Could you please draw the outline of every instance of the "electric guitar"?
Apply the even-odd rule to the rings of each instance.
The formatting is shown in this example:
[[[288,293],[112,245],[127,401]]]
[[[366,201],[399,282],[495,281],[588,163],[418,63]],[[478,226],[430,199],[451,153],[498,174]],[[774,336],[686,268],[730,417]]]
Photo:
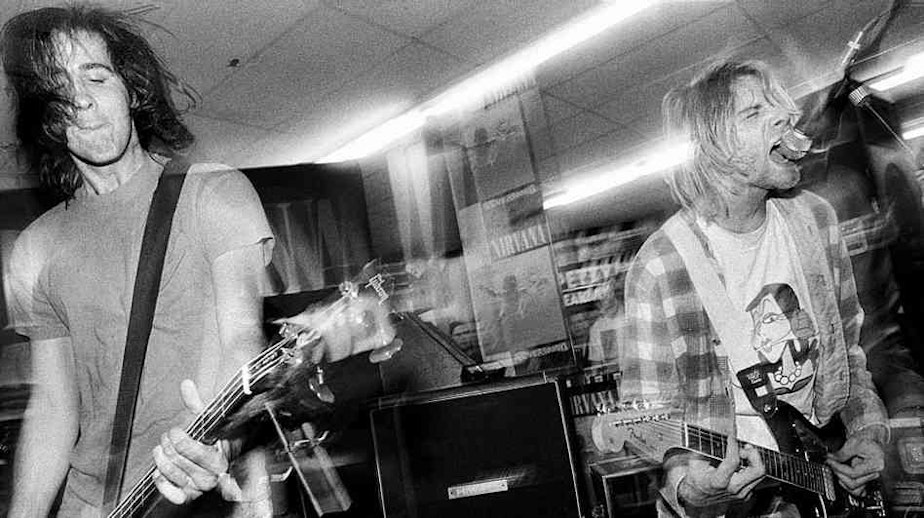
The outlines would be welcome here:
[[[337,363],[325,364],[320,359],[324,349],[319,346],[323,339],[349,342],[353,355],[369,352],[369,360],[374,362],[386,360],[400,348],[400,339],[396,339],[385,302],[389,297],[387,280],[379,272],[374,261],[365,266],[356,279],[341,284],[339,299],[320,310],[309,310],[278,322],[281,326],[278,339],[242,367],[186,430],[193,439],[210,445],[220,439],[239,438],[253,430],[255,418],[265,419],[268,412],[275,415],[271,418],[277,426],[275,414],[286,418],[289,425],[307,422],[331,409],[334,397],[324,379],[335,375]],[[154,464],[122,498],[109,514],[109,518],[146,517],[161,499],[153,480]]]
[[[832,469],[824,461],[826,452],[839,450],[843,443],[842,425],[836,420],[822,428],[814,427],[798,410],[779,400],[773,419],[767,420],[781,450],[777,451],[755,446],[765,467],[767,478],[776,482],[776,489],[784,494],[786,500],[796,505],[802,517],[856,516],[869,517],[886,517],[886,510],[881,492],[870,483],[863,498],[856,498],[840,486]],[[718,461],[725,458],[728,436],[674,418],[671,412],[663,409],[649,408],[627,410],[598,416],[594,423],[592,432],[596,447],[602,451],[619,451],[624,445],[652,462],[661,463],[665,454],[674,449],[688,450]],[[738,440],[739,447],[743,447],[746,443]]]

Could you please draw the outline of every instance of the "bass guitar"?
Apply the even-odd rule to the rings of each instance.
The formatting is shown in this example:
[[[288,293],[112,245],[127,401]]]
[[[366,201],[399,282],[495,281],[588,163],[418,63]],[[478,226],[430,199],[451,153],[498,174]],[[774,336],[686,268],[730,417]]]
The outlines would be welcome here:
[[[365,266],[355,279],[341,284],[339,299],[321,309],[310,309],[298,315],[279,321],[279,338],[241,368],[204,410],[185,430],[192,438],[206,444],[212,444],[221,439],[240,438],[253,432],[255,418],[265,419],[270,412],[274,424],[278,425],[276,415],[286,417],[288,424],[297,425],[311,420],[331,410],[334,396],[324,379],[336,375],[336,363],[326,364],[322,362],[322,340],[347,341],[351,356],[369,352],[369,360],[374,362],[386,360],[400,348],[400,339],[395,339],[395,331],[385,302],[389,296],[387,279],[378,271],[378,264],[374,261]],[[109,514],[109,518],[148,517],[162,500],[153,480],[154,464],[122,498]]]
[[[781,451],[755,446],[765,467],[767,479],[777,482],[775,490],[782,492],[786,501],[794,503],[803,517],[824,517],[837,516],[860,517],[886,517],[886,511],[881,491],[868,484],[865,495],[861,498],[853,496],[840,486],[832,469],[823,461],[827,452],[839,449],[843,443],[842,425],[836,420],[821,428],[812,425],[799,411],[782,401],[778,401],[773,419],[768,421]],[[677,449],[694,452],[719,462],[725,457],[729,440],[726,435],[676,419],[671,411],[655,408],[634,408],[597,416],[592,429],[595,446],[602,451],[620,451],[624,446],[652,462],[661,463],[667,453]],[[739,447],[744,447],[747,443],[737,440]]]

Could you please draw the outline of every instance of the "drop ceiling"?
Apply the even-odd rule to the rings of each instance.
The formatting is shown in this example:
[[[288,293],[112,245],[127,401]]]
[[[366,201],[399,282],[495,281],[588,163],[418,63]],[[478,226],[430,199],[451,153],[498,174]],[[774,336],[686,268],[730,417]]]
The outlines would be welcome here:
[[[496,61],[599,3],[592,0],[169,0],[129,1],[103,0],[103,5],[139,11],[151,25],[146,31],[175,71],[199,91],[203,102],[186,116],[200,140],[194,156],[244,167],[278,165],[312,161],[389,118],[438,94],[451,84]],[[546,63],[535,75],[550,128],[550,149],[563,173],[605,160],[657,136],[660,98],[669,88],[689,77],[696,65],[721,53],[763,58],[784,70],[788,84],[802,87],[833,71],[850,38],[865,22],[890,5],[888,0],[765,0],[708,1],[665,1]],[[15,171],[8,113],[4,106],[0,147],[4,152],[3,171]],[[922,9],[913,5],[904,15],[901,42],[921,33]],[[6,0],[0,8],[3,21],[21,9],[49,3],[30,0]]]

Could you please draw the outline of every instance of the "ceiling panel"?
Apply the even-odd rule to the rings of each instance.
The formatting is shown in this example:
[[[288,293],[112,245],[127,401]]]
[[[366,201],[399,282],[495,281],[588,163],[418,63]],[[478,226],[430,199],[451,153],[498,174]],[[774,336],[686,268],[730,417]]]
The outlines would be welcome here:
[[[561,153],[569,149],[608,132],[613,129],[613,122],[590,112],[583,111],[570,118],[551,124],[550,129],[554,149],[557,153]]]
[[[799,0],[735,0],[741,9],[759,25],[766,27],[773,27],[804,18],[827,8],[831,4],[841,0],[817,0],[813,1]],[[880,0],[868,0],[872,2],[880,2]]]
[[[408,42],[405,38],[347,15],[340,11],[321,6],[305,19],[286,32],[261,54],[242,66],[222,84],[206,93],[204,107],[207,113],[227,118],[232,117],[260,126],[275,126],[282,122],[300,107],[309,106],[342,87],[357,76],[366,73]]]
[[[661,98],[672,88],[682,84],[689,80],[691,73],[683,76],[675,75],[658,82],[648,85],[643,89],[634,89],[615,92],[615,98],[598,107],[594,110],[608,119],[629,126],[640,119],[660,119]]]
[[[484,64],[513,51],[596,4],[595,0],[575,0],[564,2],[557,0],[536,0],[521,2],[510,0],[488,1],[483,0],[472,4],[471,8],[462,11],[450,22],[437,27],[421,36],[422,40],[462,59],[477,64]]]
[[[236,59],[245,64],[273,42],[299,20],[313,18],[318,0],[263,0],[256,2],[249,0],[227,0],[223,2],[203,1],[194,2],[178,0],[174,2],[150,2],[163,5],[161,9],[150,12],[146,17],[168,29],[169,33],[165,31],[151,31],[151,40],[163,50],[164,57],[177,73],[196,88],[201,93],[206,94],[234,70],[228,66],[231,60]],[[196,42],[195,46],[190,46],[189,42]]]
[[[576,76],[565,82],[549,88],[550,93],[582,107],[590,109],[605,103],[621,90],[633,90],[652,81],[656,81],[678,70],[718,54],[724,53],[760,36],[757,28],[734,4],[727,4],[688,24],[628,53],[623,54],[612,60]]]
[[[470,9],[479,0],[430,0],[423,2],[416,0],[394,0],[380,1],[358,0],[324,0],[325,4],[332,8],[336,8],[392,31],[411,37],[418,37],[425,32],[437,26],[448,22],[460,12]]]
[[[714,1],[682,2],[666,2],[655,5],[615,25],[592,39],[561,54],[548,66],[542,66],[538,72],[538,82],[544,86],[551,86],[572,78],[585,70],[602,64],[644,45],[650,45],[652,41],[673,30],[702,18],[720,7],[727,7],[729,0]]]
[[[286,131],[303,135],[312,145],[306,147],[316,150],[332,150],[346,141],[424,100],[435,89],[446,84],[468,71],[470,66],[427,45],[414,43],[389,56],[367,73],[346,84],[341,89],[294,113],[284,124]],[[300,154],[296,156],[301,160],[316,159],[320,157]]]
[[[562,177],[567,177],[600,167],[624,155],[628,149],[632,149],[644,142],[644,138],[632,129],[614,125],[609,132],[598,136],[579,145],[561,153],[557,157],[558,166]]]
[[[551,124],[566,118],[574,117],[582,109],[567,101],[554,96],[546,91],[542,91],[542,101],[547,122]]]

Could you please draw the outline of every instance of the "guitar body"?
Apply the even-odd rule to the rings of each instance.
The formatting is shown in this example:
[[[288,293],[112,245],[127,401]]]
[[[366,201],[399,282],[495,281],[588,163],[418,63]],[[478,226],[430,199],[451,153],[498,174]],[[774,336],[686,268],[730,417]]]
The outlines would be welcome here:
[[[752,499],[727,511],[726,516],[751,516],[754,509],[768,509],[777,497],[796,507],[801,517],[886,517],[886,512],[881,492],[875,484],[869,483],[863,498],[852,497],[839,483],[832,469],[825,462],[828,453],[839,450],[844,444],[843,426],[837,418],[822,428],[812,425],[798,410],[774,398],[772,405],[760,405],[763,415],[778,443],[779,451],[753,445],[764,464],[767,474]],[[620,451],[624,446],[657,464],[676,449],[698,453],[717,462],[724,458],[730,438],[720,433],[678,419],[674,410],[641,404],[632,408],[598,416],[593,425],[592,432],[595,445],[602,451]],[[745,443],[736,440],[742,448]]]
[[[778,402],[776,410],[765,418],[782,451],[804,456],[807,460],[819,463],[824,463],[828,453],[838,451],[845,444],[845,429],[837,415],[826,425],[820,428],[815,426],[797,410],[784,402]],[[836,499],[826,503],[816,496],[802,492],[793,498],[803,516],[856,517],[877,517],[886,516],[885,505],[878,481],[867,483],[866,494],[862,497],[854,497],[838,484],[835,488]]]
[[[821,428],[815,426],[800,412],[785,402],[777,401],[775,407],[762,414],[776,440],[780,451],[798,456],[817,463],[824,463],[828,453],[839,450],[844,444],[844,426],[837,417]],[[853,517],[876,516],[869,512],[840,486],[836,486],[836,498],[832,501],[826,502],[815,494],[782,485],[778,489],[786,501],[793,503],[798,509],[802,517]]]

